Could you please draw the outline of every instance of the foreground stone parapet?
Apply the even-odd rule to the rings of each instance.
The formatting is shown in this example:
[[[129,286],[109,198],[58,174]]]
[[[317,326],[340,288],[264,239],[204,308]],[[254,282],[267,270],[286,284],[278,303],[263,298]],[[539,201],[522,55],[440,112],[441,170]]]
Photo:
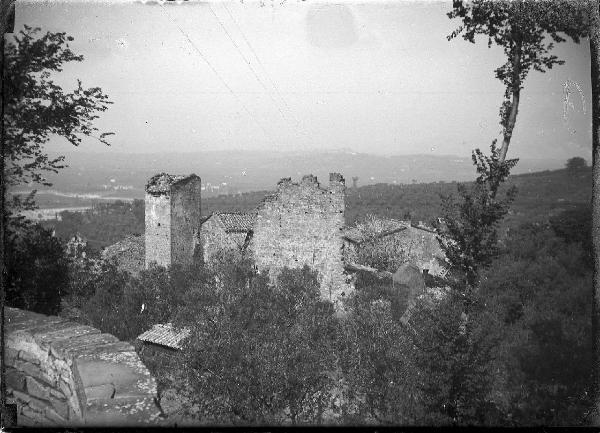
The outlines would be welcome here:
[[[18,408],[17,424],[24,426],[129,426],[158,423],[160,411],[155,403],[156,391],[156,382],[137,355],[132,345],[92,327],[78,324],[56,316],[49,316],[12,308],[6,308],[6,377],[8,398],[16,403]]]

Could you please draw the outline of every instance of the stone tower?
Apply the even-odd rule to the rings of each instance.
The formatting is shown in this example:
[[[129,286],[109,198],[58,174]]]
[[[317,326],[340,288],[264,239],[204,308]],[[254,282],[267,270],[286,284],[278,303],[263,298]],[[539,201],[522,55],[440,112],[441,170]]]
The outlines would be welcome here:
[[[201,216],[201,180],[196,174],[185,176],[161,173],[150,178],[145,189],[145,266],[148,267],[152,261],[162,266],[169,266],[175,263],[184,265],[192,263]]]

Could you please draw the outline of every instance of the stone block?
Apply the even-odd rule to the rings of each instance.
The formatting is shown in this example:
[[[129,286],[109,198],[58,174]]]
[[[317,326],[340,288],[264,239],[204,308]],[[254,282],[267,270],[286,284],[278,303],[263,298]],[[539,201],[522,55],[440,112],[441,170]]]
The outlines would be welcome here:
[[[60,341],[53,342],[51,346],[51,353],[58,357],[66,357],[76,351],[87,347],[112,343],[115,343],[119,341],[117,338],[110,334],[101,333],[103,334],[87,334]]]
[[[7,325],[7,333],[11,333],[19,331],[26,331],[31,334],[51,329],[54,327],[58,327],[62,326],[66,321],[63,319],[56,317],[50,317],[39,315],[41,317],[32,318],[18,322],[11,323]]]
[[[58,426],[65,426],[68,422],[68,420],[62,417],[52,409],[51,408],[47,408],[45,412],[45,417]]]
[[[31,399],[32,397],[29,395],[23,392],[15,390],[13,390],[13,395],[15,399],[17,399],[19,404],[26,403],[28,403]]]
[[[74,387],[62,379],[61,378],[58,382],[59,389],[61,390],[65,397],[69,398],[72,394],[73,396],[73,391]]]
[[[62,399],[66,399],[66,398],[65,394],[61,391],[54,388],[51,388],[50,391],[50,395],[54,397],[55,398]]]
[[[45,343],[49,343],[51,344],[60,340],[64,340],[88,334],[98,334],[101,332],[99,330],[85,325],[78,325],[70,322],[69,326],[63,329],[55,330],[48,330],[48,332],[39,333],[35,335],[35,339],[41,344]]]
[[[14,367],[18,370],[22,371],[25,375],[35,377],[37,381],[42,381],[48,384],[50,384],[54,382],[50,376],[38,366],[21,360],[15,361]]]
[[[6,379],[7,387],[14,390],[21,391],[25,391],[25,375],[19,371],[9,367],[6,371]]]
[[[80,348],[75,349],[71,352],[79,358],[77,359],[95,357],[100,354],[105,353],[129,352],[135,349],[133,347],[130,343],[118,341],[117,342],[105,344],[100,344],[92,346],[87,346]]]
[[[85,392],[86,398],[88,402],[95,400],[102,399],[112,399],[115,394],[115,387],[111,384],[105,384],[101,385],[93,386],[85,388]]]
[[[63,418],[68,419],[69,417],[69,405],[67,401],[62,399],[58,399],[53,397],[50,397],[50,401],[52,408],[57,414]]]
[[[29,401],[28,402],[28,406],[32,409],[38,412],[44,413],[46,409],[46,408],[50,407],[50,403],[48,401],[39,399],[38,398],[30,397]]]
[[[10,347],[6,347],[6,353],[5,351],[6,361],[8,365],[12,365],[19,356],[19,351],[11,348]]]
[[[43,425],[45,420],[45,415],[41,413],[36,412],[24,406],[21,412],[17,416],[17,424],[24,426],[30,426]]]
[[[27,393],[30,395],[41,399],[48,400],[50,397],[50,393],[51,387],[48,386],[34,379],[33,377],[28,376],[26,377]]]

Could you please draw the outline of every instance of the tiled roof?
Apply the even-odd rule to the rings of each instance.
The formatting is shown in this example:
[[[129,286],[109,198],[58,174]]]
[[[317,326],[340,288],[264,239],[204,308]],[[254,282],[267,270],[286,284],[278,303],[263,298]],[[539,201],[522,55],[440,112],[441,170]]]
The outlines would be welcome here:
[[[146,191],[150,193],[160,193],[169,192],[172,185],[186,179],[197,175],[172,175],[165,173],[161,173],[151,177],[146,185]]]
[[[364,239],[362,232],[359,229],[355,227],[347,227],[342,229],[342,236],[346,239],[350,241],[355,243],[359,243],[363,241]]]
[[[102,256],[108,258],[119,254],[125,252],[133,250],[139,252],[143,257],[145,248],[145,238],[141,235],[128,235],[116,243],[106,247],[102,251]]]
[[[361,243],[367,241],[371,241],[379,239],[406,229],[411,225],[406,222],[400,220],[389,219],[383,220],[384,224],[383,229],[379,233],[373,234],[367,234],[358,228],[356,227],[347,227],[342,230],[342,236],[348,241],[356,243]]]
[[[216,214],[225,227],[226,232],[247,232],[253,230],[254,223],[257,215],[250,213],[218,213]]]
[[[143,333],[139,336],[137,338],[141,341],[160,345],[175,349],[182,349],[181,342],[190,335],[190,330],[187,328],[175,329],[171,323],[166,324],[156,324],[149,330]]]
[[[420,223],[412,225],[412,227],[418,229],[426,231],[433,233],[437,233],[437,229],[426,225],[420,221],[418,222]]]
[[[144,266],[145,256],[145,239],[143,235],[129,235],[114,244],[108,246],[102,250],[101,255],[103,259],[116,259],[119,268],[136,275]]]

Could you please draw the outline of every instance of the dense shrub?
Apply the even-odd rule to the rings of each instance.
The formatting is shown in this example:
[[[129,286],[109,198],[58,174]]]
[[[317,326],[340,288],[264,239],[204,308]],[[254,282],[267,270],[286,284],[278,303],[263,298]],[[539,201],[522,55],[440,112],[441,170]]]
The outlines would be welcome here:
[[[45,314],[57,314],[60,308],[61,299],[67,290],[68,280],[68,261],[63,247],[57,238],[48,230],[37,224],[23,222],[8,225],[6,244],[7,288],[6,293],[7,305],[34,311]]]

